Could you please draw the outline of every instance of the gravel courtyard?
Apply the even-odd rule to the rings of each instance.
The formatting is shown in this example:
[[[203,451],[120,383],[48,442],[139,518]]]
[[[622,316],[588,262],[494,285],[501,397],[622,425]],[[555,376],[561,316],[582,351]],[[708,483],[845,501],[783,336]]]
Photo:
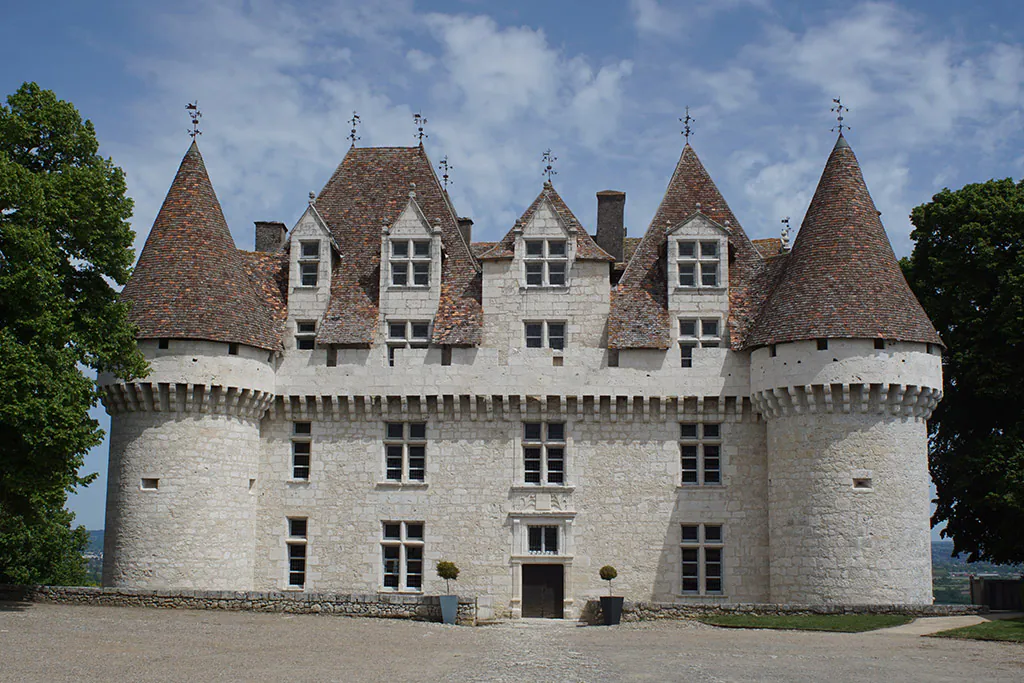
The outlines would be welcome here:
[[[303,615],[0,603],[0,681],[518,681],[801,681],[1010,681],[1024,681],[1024,645],[925,638],[905,633],[840,634],[719,629],[688,621],[628,624],[613,628],[580,626],[571,622],[531,620],[476,628],[414,622]]]

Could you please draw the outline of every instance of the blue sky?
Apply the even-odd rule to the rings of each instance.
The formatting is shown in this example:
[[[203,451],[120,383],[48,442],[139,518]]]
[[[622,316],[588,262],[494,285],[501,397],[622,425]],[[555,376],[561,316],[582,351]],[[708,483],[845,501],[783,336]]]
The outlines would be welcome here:
[[[910,253],[908,212],[940,189],[993,178],[1024,177],[1024,5],[1012,0],[891,2],[746,0],[630,1],[414,2],[410,0],[271,2],[16,2],[4,0],[5,39],[0,46],[0,94],[8,94],[28,79],[55,91],[95,123],[103,152],[125,169],[135,206],[136,246],[141,247],[187,144],[185,102],[197,99],[204,114],[200,146],[238,246],[251,249],[253,220],[297,221],[310,190],[319,191],[347,149],[348,120],[355,109],[362,119],[360,145],[412,145],[416,110],[428,117],[426,149],[436,164],[445,153],[454,167],[451,194],[460,213],[474,217],[476,240],[500,238],[541,188],[541,152],[550,146],[558,159],[555,185],[582,222],[593,230],[598,189],[626,190],[628,234],[641,236],[656,207],[682,147],[679,119],[688,104],[695,119],[692,143],[748,234],[755,238],[777,236],[784,215],[799,225],[833,140],[831,98],[841,96],[848,108],[849,136],[898,255]],[[105,476],[69,501],[83,524],[102,527]],[[106,445],[88,454],[87,469],[105,475]]]

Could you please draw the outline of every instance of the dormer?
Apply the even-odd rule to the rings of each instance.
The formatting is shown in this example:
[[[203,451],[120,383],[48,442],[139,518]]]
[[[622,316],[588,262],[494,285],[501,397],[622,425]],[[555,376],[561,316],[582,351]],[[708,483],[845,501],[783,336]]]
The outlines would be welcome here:
[[[437,223],[431,225],[417,201],[414,189],[404,209],[393,224],[382,226],[380,248],[380,307],[385,331],[388,323],[396,320],[429,322],[433,320],[440,300],[441,276],[443,254],[442,227]]]
[[[289,290],[293,295],[314,294],[318,292],[327,292],[330,286],[332,249],[334,240],[311,200],[310,205],[293,228],[288,237],[290,248]]]
[[[668,281],[669,297],[674,293],[697,293],[706,295],[723,294],[728,291],[728,229],[698,211],[671,228],[667,234]]]
[[[576,257],[577,227],[565,224],[548,197],[545,196],[526,222],[518,221],[513,229],[514,242],[513,265],[522,289],[567,289],[570,285],[573,264]]]

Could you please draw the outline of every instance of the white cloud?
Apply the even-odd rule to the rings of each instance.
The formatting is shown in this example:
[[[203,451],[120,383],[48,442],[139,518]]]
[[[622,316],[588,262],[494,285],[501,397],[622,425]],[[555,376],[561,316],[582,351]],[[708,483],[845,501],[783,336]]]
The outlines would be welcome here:
[[[770,7],[770,0],[689,0],[685,2],[673,2],[669,0],[663,3],[658,0],[629,0],[634,19],[634,26],[638,33],[656,35],[665,37],[677,35],[699,22],[710,19],[719,14],[727,13],[739,8],[751,8],[767,11]]]

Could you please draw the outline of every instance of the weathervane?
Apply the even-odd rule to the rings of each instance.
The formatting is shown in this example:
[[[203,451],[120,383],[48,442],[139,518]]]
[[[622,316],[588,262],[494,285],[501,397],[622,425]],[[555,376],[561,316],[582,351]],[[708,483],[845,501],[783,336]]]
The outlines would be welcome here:
[[[542,154],[542,162],[547,164],[541,174],[547,176],[547,182],[550,183],[553,176],[557,174],[553,167],[553,163],[557,161],[557,157],[552,154],[552,150],[549,148]]]
[[[413,136],[418,138],[421,146],[424,139],[430,136],[424,132],[424,127],[429,121],[419,113],[415,113],[413,117],[414,123],[417,127],[417,133]]]
[[[196,100],[195,102],[189,103],[186,106],[192,125],[192,129],[187,133],[194,141],[197,136],[202,135],[202,131],[199,128],[199,122],[202,117],[202,114],[198,107],[198,101]]]
[[[692,132],[691,125],[690,127],[691,122],[695,122],[695,118],[691,117],[689,113],[689,108],[690,107],[686,106],[685,111],[685,118],[680,118],[679,121],[684,124],[684,129],[680,134],[684,134],[685,140],[688,145],[688,140]]]
[[[361,139],[357,134],[357,128],[360,122],[360,118],[354,110],[353,112],[352,118],[347,121],[351,126],[351,130],[346,139],[350,139],[352,148],[354,147],[357,141]]]
[[[844,119],[843,113],[850,110],[841,103],[841,98],[838,97],[833,99],[834,105],[830,110],[837,113],[837,125],[832,128],[832,132],[838,131],[841,136],[844,128],[849,130],[850,126],[843,123]]]
[[[443,171],[442,177],[445,191],[449,183],[451,183],[449,171],[453,170],[455,168],[449,164],[447,154],[441,159],[438,168]]]
[[[788,251],[789,247],[791,230],[790,223],[790,217],[788,216],[779,221],[785,226],[781,231],[781,249],[784,251]]]

